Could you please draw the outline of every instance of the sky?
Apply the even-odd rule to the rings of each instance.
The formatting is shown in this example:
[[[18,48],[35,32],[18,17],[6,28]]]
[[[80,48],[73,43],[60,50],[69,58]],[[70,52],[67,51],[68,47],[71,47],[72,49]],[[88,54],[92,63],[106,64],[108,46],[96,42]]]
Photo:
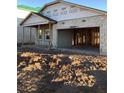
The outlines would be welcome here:
[[[66,1],[79,4],[81,5],[88,6],[93,8],[100,9],[106,11],[107,11],[107,0],[64,0]],[[54,0],[17,0],[17,5],[25,5],[33,7],[40,7],[49,2],[56,1]]]

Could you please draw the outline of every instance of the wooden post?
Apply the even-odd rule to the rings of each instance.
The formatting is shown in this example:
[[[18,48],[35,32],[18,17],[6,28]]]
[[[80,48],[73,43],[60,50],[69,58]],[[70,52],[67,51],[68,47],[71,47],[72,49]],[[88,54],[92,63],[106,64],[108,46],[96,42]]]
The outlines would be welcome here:
[[[38,28],[36,27],[34,27],[35,31],[35,42],[34,40],[35,44],[36,46],[37,44],[37,32]]]
[[[76,44],[76,31],[74,29],[74,47]]]
[[[37,42],[39,46],[39,32],[38,32],[40,28],[39,24],[37,30]]]
[[[89,32],[85,31],[86,41],[86,47],[88,44],[88,33]]]
[[[52,46],[52,30],[51,23],[49,23],[49,29],[50,33],[49,46],[49,50]]]
[[[24,26],[23,29],[23,38],[22,45],[24,45]]]
[[[32,34],[31,36],[32,33],[31,32],[31,26],[30,29],[30,43],[32,43],[31,38]]]

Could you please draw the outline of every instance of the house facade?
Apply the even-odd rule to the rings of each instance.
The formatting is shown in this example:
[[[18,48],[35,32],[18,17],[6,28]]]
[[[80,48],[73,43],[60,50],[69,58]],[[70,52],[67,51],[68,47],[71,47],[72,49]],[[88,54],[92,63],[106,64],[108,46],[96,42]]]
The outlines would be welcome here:
[[[107,51],[107,13],[104,11],[88,7],[80,5],[65,1],[61,0],[57,0],[44,5],[44,6],[39,13],[30,13],[20,24],[23,28],[23,41],[24,39],[25,27],[27,27],[29,28],[30,36],[35,36],[33,40],[34,44],[36,45],[49,46],[53,48],[74,48],[72,47],[81,48],[85,48],[90,47],[99,49],[100,54],[102,55],[106,55]],[[32,40],[30,40],[31,41],[32,43]]]

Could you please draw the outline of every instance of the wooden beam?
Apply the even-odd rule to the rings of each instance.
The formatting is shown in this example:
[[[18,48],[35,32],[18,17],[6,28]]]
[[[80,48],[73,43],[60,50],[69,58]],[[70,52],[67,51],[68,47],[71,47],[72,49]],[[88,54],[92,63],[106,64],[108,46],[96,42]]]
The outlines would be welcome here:
[[[38,32],[40,29],[40,25],[38,25],[37,32],[37,40],[39,46],[39,32]]]
[[[76,31],[74,29],[74,34],[73,39],[74,37],[74,47],[76,44]]]
[[[52,25],[49,21],[49,27],[50,35],[49,44],[49,48],[51,48],[52,44]]]
[[[22,37],[23,41],[22,42],[24,46],[24,26],[23,28],[23,39]]]
[[[32,34],[31,30],[32,28],[30,26],[29,30],[30,28],[30,43],[32,43],[31,38],[32,38]]]

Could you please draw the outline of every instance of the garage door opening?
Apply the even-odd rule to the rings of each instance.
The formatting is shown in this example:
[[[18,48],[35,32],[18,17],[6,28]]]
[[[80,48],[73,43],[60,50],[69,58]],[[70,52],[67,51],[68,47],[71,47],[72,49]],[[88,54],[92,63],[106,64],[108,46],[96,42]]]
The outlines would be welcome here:
[[[58,40],[57,38],[58,42],[57,44],[59,49],[60,48],[61,48],[69,50],[75,50],[73,51],[77,50],[82,51],[80,50],[87,52],[87,51],[90,52],[88,51],[92,52],[91,51],[99,53],[100,47],[100,28],[98,27],[91,27],[87,28],[82,28],[66,29],[59,29],[58,32]]]

